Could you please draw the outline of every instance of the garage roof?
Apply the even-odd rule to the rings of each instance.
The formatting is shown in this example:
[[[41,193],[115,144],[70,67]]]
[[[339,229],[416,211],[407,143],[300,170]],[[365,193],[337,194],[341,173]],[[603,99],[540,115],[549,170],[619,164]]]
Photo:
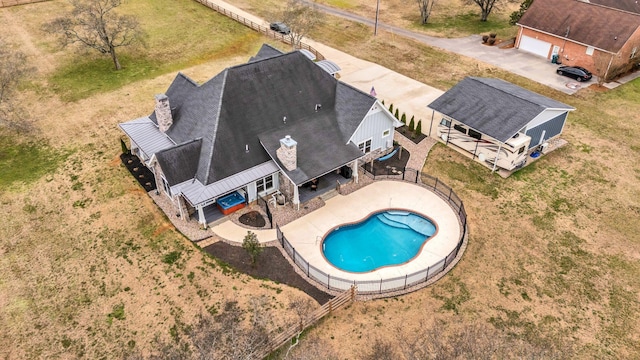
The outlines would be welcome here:
[[[499,141],[504,142],[508,140],[537,116],[547,109],[576,110],[570,106],[525,89],[500,79],[473,77],[467,77],[432,102],[428,107],[462,123]]]

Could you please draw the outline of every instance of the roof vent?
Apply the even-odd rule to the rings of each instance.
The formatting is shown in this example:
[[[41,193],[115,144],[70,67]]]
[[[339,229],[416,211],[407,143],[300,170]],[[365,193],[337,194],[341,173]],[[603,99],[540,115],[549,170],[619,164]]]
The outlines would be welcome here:
[[[287,119],[285,115],[283,118],[283,123],[286,124],[286,119]]]
[[[321,104],[317,104],[316,103],[315,108],[316,113],[318,110],[322,108],[322,105]]]
[[[249,151],[249,146],[247,143],[245,146],[245,152],[248,153]]]

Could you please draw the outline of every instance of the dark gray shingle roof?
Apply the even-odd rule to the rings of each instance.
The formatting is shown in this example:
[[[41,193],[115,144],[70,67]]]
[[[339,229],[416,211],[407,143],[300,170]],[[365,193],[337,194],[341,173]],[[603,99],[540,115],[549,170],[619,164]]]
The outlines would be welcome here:
[[[263,44],[256,55],[250,58],[249,61],[250,62],[271,58],[271,57],[283,54],[283,52],[275,48],[268,44]]]
[[[260,144],[259,135],[279,129],[310,126],[314,131],[301,131],[296,140],[302,144],[311,144],[323,139],[338,146],[350,148],[346,143],[376,101],[374,97],[341,83],[298,51],[258,60],[226,69],[215,77],[200,86],[182,74],[178,75],[167,91],[174,121],[167,134],[175,143],[184,143],[200,137],[202,143],[196,172],[190,164],[172,163],[176,168],[176,173],[184,174],[188,178],[196,178],[205,186],[272,159]],[[313,160],[314,156],[321,157],[320,152],[310,152],[305,160],[319,168],[308,173],[324,173],[341,164],[329,164],[326,157]],[[315,109],[317,103],[322,107],[317,116]],[[344,149],[332,149],[331,151],[341,154]],[[318,126],[314,121],[322,121],[322,126]]]
[[[490,78],[467,77],[453,87],[431,103],[428,107],[450,117],[502,142],[508,140],[540,113],[548,108],[570,110],[575,108],[512,84],[503,80]]]
[[[156,153],[157,160],[163,170],[164,175],[170,186],[175,185],[192,178],[196,171],[202,144],[202,139],[196,139]]]
[[[292,125],[276,129],[260,134],[260,141],[271,157],[295,184],[300,185],[338,167],[362,156],[362,152],[352,143],[346,146],[340,130],[333,125],[335,116],[333,110],[322,110],[302,121]],[[276,151],[280,146],[280,140],[288,134],[297,142],[297,168],[292,171],[287,171],[278,159]]]

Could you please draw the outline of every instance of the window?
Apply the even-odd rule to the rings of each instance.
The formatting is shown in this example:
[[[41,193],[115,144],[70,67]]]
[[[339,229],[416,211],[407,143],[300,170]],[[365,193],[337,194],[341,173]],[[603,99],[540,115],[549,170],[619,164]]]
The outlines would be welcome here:
[[[638,47],[634,47],[632,50],[630,55],[630,59],[632,59],[637,55],[638,51]]]
[[[259,193],[263,193],[274,188],[273,179],[273,175],[270,175],[266,177],[256,181],[257,192]]]
[[[448,120],[443,118],[440,123],[440,125],[447,126],[445,127],[450,127],[451,125],[451,121]]]
[[[369,139],[363,142],[358,145],[358,148],[365,153],[365,154],[370,152],[371,150],[371,139]]]
[[[455,126],[454,124],[454,129],[460,132],[465,134],[467,133],[467,129],[464,127],[458,124],[456,124]]]
[[[481,134],[481,133],[476,131],[472,129],[469,129],[469,133],[467,134],[473,138],[480,140],[482,135]]]
[[[164,177],[161,177],[164,190],[164,191],[168,196],[172,196],[171,195],[170,187],[167,181]]]
[[[520,148],[518,152],[518,154],[522,154],[525,150],[525,147],[524,146]]]
[[[586,54],[590,56],[593,55],[594,51],[594,47],[588,46],[586,50]]]
[[[384,131],[382,135],[382,137],[386,137],[390,134],[390,130],[388,129]]]

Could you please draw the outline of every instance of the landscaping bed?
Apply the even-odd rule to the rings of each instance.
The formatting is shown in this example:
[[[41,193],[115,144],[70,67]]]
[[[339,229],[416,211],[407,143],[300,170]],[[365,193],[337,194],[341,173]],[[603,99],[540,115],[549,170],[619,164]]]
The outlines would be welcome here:
[[[250,257],[246,250],[239,246],[235,246],[219,241],[203,248],[206,252],[228,264],[239,272],[244,273],[257,278],[267,279],[294,287],[304,292],[315,299],[318,303],[323,304],[333,297],[312,285],[299,275],[278,249],[274,247],[264,247],[262,252],[258,257],[256,263],[252,265]]]

